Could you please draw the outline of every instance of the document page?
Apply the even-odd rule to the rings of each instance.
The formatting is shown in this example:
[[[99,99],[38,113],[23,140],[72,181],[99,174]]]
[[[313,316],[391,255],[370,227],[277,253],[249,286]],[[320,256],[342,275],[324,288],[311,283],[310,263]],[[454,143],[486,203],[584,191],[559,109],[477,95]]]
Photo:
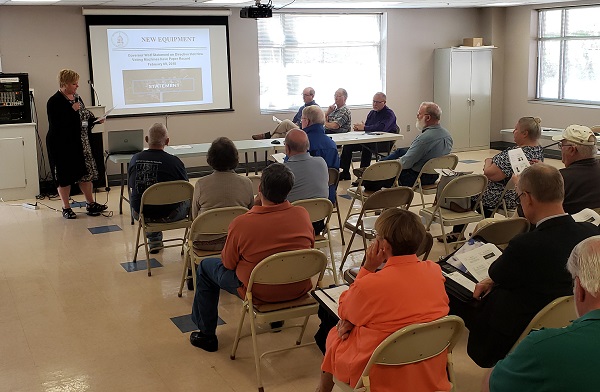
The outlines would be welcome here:
[[[577,222],[589,222],[599,227],[600,223],[600,215],[593,210],[588,208],[587,208],[577,213],[572,215],[572,218]]]
[[[508,151],[509,160],[513,171],[515,174],[519,174],[526,168],[530,166],[529,162],[521,148],[516,148]]]
[[[328,308],[333,314],[338,315],[339,299],[342,293],[349,289],[349,285],[341,285],[335,287],[322,289],[318,288],[313,291],[313,295],[320,303]]]
[[[475,291],[476,284],[472,281],[463,275],[459,272],[444,273],[443,271],[443,275],[448,279],[450,279],[464,287],[471,292]]]
[[[272,120],[278,124],[282,122],[283,121],[278,118],[274,116],[272,116]]]
[[[475,249],[455,256],[466,267],[469,273],[479,282],[489,277],[488,272],[489,266],[501,255],[501,251],[493,244],[487,243]]]
[[[272,159],[279,163],[284,163],[284,161],[286,154],[284,153],[273,153],[275,154],[271,154]]]

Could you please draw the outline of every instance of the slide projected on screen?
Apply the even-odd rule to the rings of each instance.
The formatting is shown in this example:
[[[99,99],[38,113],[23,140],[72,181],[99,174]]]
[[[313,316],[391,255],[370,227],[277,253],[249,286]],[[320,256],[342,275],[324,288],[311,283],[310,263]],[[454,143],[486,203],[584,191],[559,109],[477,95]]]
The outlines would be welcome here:
[[[229,67],[226,24],[186,25],[144,25],[108,24],[88,24],[93,82],[101,105],[115,108],[111,115],[131,115],[226,110],[231,110]]]
[[[164,106],[212,103],[212,94],[210,60],[210,42],[208,29],[177,29],[161,30],[135,29],[124,30],[108,28],[107,33],[113,104],[120,108],[144,107],[149,105]]]

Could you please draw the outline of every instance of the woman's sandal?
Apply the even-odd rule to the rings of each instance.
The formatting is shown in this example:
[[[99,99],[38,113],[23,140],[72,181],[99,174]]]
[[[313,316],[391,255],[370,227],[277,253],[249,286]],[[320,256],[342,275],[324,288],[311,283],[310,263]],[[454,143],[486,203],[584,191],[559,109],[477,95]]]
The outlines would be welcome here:
[[[76,219],[77,217],[73,210],[70,208],[63,208],[62,210],[62,214],[65,219]]]

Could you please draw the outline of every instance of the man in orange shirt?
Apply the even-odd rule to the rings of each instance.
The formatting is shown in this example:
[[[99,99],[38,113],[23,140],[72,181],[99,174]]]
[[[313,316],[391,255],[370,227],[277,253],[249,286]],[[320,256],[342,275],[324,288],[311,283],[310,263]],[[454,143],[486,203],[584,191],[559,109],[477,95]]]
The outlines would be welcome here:
[[[191,344],[206,351],[213,352],[218,350],[218,341],[216,334],[219,295],[221,288],[241,298],[245,298],[247,285],[253,268],[266,257],[279,252],[312,248],[314,244],[314,231],[307,211],[302,207],[292,206],[286,199],[294,183],[293,173],[283,164],[275,163],[263,169],[258,197],[261,202],[245,214],[234,219],[229,227],[227,239],[221,254],[221,258],[209,258],[202,260],[197,270],[197,286],[192,309],[192,320],[199,327],[199,332],[193,332],[190,336]],[[255,285],[253,290],[254,302],[278,302],[296,299],[307,293],[312,287],[310,280],[286,285],[262,287]]]

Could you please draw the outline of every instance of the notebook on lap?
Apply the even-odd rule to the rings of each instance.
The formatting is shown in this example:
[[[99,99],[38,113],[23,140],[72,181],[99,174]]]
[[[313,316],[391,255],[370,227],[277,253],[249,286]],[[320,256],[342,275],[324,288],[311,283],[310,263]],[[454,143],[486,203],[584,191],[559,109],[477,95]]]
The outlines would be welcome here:
[[[137,129],[133,130],[108,131],[108,141],[107,152],[109,155],[120,154],[134,154],[143,150],[144,146],[144,133],[143,129]]]

